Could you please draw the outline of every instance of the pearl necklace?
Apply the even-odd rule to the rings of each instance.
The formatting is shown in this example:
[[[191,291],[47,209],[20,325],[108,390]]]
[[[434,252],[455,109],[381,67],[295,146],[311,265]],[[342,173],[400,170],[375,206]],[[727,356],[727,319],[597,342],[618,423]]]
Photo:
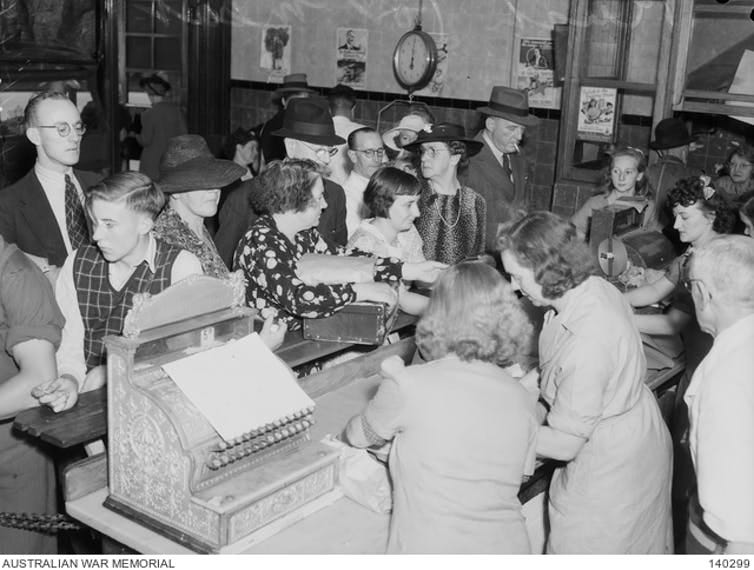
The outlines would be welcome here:
[[[460,191],[460,187],[456,193],[459,197],[459,204],[458,211],[456,219],[452,224],[447,221],[444,217],[441,212],[438,204],[439,200],[439,193],[434,193],[436,194],[436,198],[434,202],[435,209],[442,223],[451,230],[455,228],[458,224],[460,220],[461,210]],[[451,201],[453,196],[455,196],[451,194]]]

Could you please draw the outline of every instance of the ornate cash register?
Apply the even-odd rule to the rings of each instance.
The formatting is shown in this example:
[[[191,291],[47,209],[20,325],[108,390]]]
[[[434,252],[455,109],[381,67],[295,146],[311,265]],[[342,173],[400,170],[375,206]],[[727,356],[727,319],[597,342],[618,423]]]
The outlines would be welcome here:
[[[254,331],[254,311],[243,306],[243,283],[238,280],[223,281],[199,275],[179,283],[157,296],[138,298],[126,322],[123,335],[106,339],[108,354],[108,467],[109,493],[106,506],[199,552],[224,552],[233,544],[251,545],[337,499],[338,453],[328,446],[310,440],[310,427],[314,419],[314,402],[301,390],[287,366],[266,348]]]

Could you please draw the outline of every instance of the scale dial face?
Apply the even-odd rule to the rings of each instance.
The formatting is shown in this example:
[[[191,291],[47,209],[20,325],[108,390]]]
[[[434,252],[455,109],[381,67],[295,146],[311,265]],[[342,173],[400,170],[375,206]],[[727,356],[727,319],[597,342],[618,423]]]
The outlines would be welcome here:
[[[397,43],[393,56],[393,68],[396,78],[401,86],[411,92],[421,89],[429,83],[435,72],[437,64],[437,50],[433,38],[421,30],[412,30],[403,35]]]

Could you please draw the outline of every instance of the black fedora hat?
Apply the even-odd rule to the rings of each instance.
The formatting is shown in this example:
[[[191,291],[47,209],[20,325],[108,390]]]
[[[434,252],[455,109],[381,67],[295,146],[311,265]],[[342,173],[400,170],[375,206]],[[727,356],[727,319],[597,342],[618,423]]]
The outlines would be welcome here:
[[[649,143],[650,148],[656,150],[661,150],[683,146],[695,140],[695,137],[689,134],[688,130],[685,124],[681,119],[675,118],[668,118],[660,121],[655,128],[655,140]]]
[[[285,110],[282,129],[272,132],[273,136],[285,137],[310,143],[330,146],[344,144],[346,140],[336,135],[332,118],[327,102],[321,98],[303,98],[291,100]]]
[[[160,164],[160,178],[157,184],[165,194],[221,188],[235,181],[245,174],[246,169],[230,160],[217,159],[211,152],[204,138],[198,135],[189,134],[173,137],[168,141],[168,145]]]
[[[292,93],[297,92],[316,93],[316,90],[312,88],[308,85],[307,75],[304,73],[295,73],[284,76],[282,84],[274,93],[274,97],[277,98]]]
[[[159,96],[165,96],[171,88],[170,83],[163,77],[155,73],[150,76],[141,78],[139,82],[140,87],[149,93]]]
[[[528,93],[526,91],[502,86],[493,87],[488,105],[476,109],[480,112],[490,116],[499,117],[524,126],[534,126],[539,123],[539,119],[535,116],[529,113]]]
[[[437,123],[432,125],[428,125],[418,132],[417,140],[403,147],[413,152],[418,152],[421,144],[433,142],[446,142],[456,141],[465,143],[467,148],[467,154],[470,156],[477,154],[485,144],[481,141],[475,140],[466,136],[465,129],[460,125],[449,123]]]

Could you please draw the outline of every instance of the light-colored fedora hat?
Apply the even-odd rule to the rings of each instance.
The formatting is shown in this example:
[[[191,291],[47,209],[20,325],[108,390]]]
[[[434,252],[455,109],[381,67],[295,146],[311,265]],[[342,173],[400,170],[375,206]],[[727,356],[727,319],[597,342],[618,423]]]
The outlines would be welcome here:
[[[308,85],[307,74],[303,73],[295,73],[284,76],[282,85],[274,92],[274,97],[276,98],[296,92],[317,93],[317,91]]]

